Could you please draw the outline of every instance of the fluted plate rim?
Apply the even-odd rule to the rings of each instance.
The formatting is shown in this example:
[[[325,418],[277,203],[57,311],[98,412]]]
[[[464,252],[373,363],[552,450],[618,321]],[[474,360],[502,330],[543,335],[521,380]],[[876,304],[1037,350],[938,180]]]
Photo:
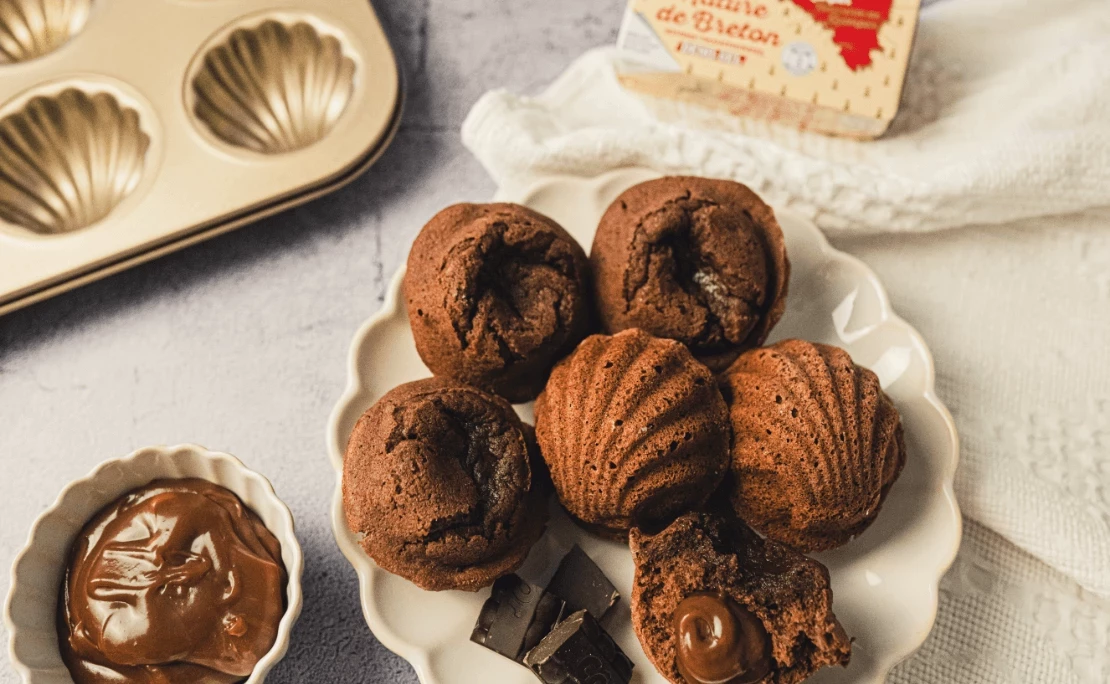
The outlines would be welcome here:
[[[894,533],[866,532],[842,549],[816,557],[830,566],[834,589],[834,611],[854,619],[844,625],[857,640],[851,668],[826,668],[808,681],[826,683],[881,684],[891,669],[921,646],[935,622],[939,580],[954,560],[962,534],[962,523],[952,484],[959,454],[955,423],[935,392],[935,371],[931,353],[921,336],[894,312],[880,279],[861,261],[832,247],[818,228],[798,212],[775,208],[786,233],[792,262],[791,297],[802,295],[796,284],[834,276],[872,300],[870,312],[839,314],[844,330],[838,343],[852,352],[887,359],[891,350],[919,372],[896,376],[896,403],[907,418],[907,434],[921,473],[904,475],[892,490],[887,509],[906,509],[893,503],[903,497],[921,512],[908,516],[902,510],[884,510],[874,528],[893,527]],[[336,479],[331,514],[336,542],[358,575],[363,615],[382,644],[412,663],[422,684],[523,684],[536,681],[529,671],[469,641],[470,631],[487,592],[426,592],[380,569],[360,548],[356,538],[346,527],[342,498],[343,453],[351,426],[363,410],[394,384],[431,375],[416,353],[400,291],[406,267],[402,263],[393,278],[382,307],[355,334],[347,359],[347,387],[328,420],[326,440]],[[517,202],[550,214],[588,247],[598,218],[613,197],[628,186],[662,175],[646,169],[619,169],[590,178],[550,175],[528,185],[503,185],[496,200]],[[599,563],[628,599],[633,563],[626,547],[592,537],[573,525],[554,504],[551,524],[520,573],[541,583],[560,554],[577,542]],[[626,599],[606,620],[618,643],[636,663],[636,684],[666,684],[645,657],[630,627]],[[559,213],[571,214],[585,206],[594,219],[569,226]],[[788,299],[787,316],[770,341],[781,339],[792,308]],[[516,406],[525,419],[531,416],[531,404]],[[837,319],[835,310],[821,312]]]

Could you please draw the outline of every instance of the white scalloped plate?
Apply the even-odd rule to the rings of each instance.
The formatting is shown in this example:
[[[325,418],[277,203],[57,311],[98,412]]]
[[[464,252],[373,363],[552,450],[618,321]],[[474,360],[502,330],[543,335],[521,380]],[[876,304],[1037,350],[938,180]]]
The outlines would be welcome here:
[[[849,668],[826,668],[809,681],[879,684],[890,670],[923,643],[935,620],[938,581],[955,556],[961,536],[961,520],[952,487],[958,455],[957,435],[951,417],[935,395],[932,356],[917,332],[893,313],[884,289],[872,271],[856,259],[832,248],[812,222],[789,211],[778,211],[793,268],[785,317],[773,332],[773,340],[794,337],[835,344],[848,350],[855,361],[874,370],[902,413],[909,455],[907,465],[874,526],[843,548],[816,556],[831,569],[835,612],[855,640]],[[365,555],[345,525],[341,493],[342,456],[350,432],[360,414],[394,385],[430,375],[416,353],[401,295],[403,268],[395,275],[384,307],[360,329],[351,345],[348,388],[331,415],[327,437],[331,461],[337,474],[331,519],[338,544],[358,573],[364,616],[378,640],[413,664],[423,684],[535,684],[528,670],[468,641],[474,622],[488,592],[428,592],[384,571]],[[630,168],[592,178],[552,177],[524,190],[502,190],[497,199],[522,203],[552,217],[588,247],[602,212],[622,190],[658,174]],[[560,554],[577,541],[628,597],[634,569],[626,546],[592,537],[569,522],[553,504],[553,519],[543,539],[534,548],[520,574],[534,581],[545,582]],[[621,600],[620,609],[606,617],[606,626],[635,664],[634,683],[666,684],[643,654],[630,625],[627,601]],[[516,407],[523,417],[531,419],[531,404]]]

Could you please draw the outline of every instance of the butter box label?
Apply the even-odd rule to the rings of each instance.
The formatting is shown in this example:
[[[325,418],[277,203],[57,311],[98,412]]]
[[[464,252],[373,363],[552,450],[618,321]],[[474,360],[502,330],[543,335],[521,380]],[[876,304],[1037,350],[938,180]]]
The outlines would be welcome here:
[[[897,111],[921,0],[631,0],[617,43],[623,58],[619,76],[626,87],[661,98],[688,101],[736,115],[767,119],[804,129],[858,137],[875,137],[885,130]]]

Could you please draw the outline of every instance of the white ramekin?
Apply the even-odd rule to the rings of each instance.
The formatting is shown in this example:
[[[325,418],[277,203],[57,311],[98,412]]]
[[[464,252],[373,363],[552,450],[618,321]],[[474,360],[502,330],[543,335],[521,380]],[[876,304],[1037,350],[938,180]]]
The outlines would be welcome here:
[[[72,684],[72,680],[60,656],[55,622],[58,596],[70,546],[82,528],[95,513],[129,491],[160,478],[201,478],[229,489],[254,511],[281,543],[282,558],[287,572],[287,608],[280,623],[275,643],[258,664],[246,684],[261,684],[270,670],[287,653],[292,628],[302,609],[303,554],[295,535],[293,518],[287,506],[278,498],[270,482],[229,454],[213,452],[193,444],[168,447],[147,447],[124,458],[105,461],[89,475],[65,486],[53,505],[37,518],[31,529],[27,543],[16,559],[11,570],[11,582],[4,618],[10,636],[9,657],[25,684]]]

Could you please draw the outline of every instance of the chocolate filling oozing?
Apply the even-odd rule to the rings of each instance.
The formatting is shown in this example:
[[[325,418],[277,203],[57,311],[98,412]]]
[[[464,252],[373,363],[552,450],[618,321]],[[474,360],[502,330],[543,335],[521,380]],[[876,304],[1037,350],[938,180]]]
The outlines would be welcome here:
[[[521,206],[506,204],[450,206],[431,220],[418,237],[410,254],[405,290],[414,337],[423,361],[438,375],[446,375],[485,387],[513,401],[526,401],[538,394],[552,365],[588,333],[590,324],[589,268],[583,250],[556,222]]]
[[[824,666],[849,663],[851,642],[832,612],[832,593],[826,567],[777,542],[763,539],[735,517],[705,513],[688,513],[654,536],[634,529],[629,537],[635,568],[631,601],[633,626],[646,655],[667,679],[676,684],[688,684],[679,667],[679,645],[675,619],[681,605],[692,596],[711,593],[724,597],[758,619],[769,638],[769,670],[753,681],[797,684]],[[755,674],[762,673],[764,654],[755,649],[757,657],[751,660]]]
[[[647,216],[635,227],[624,287],[625,309],[629,311],[646,307],[657,308],[664,326],[657,332],[708,352],[743,343],[760,318],[767,299],[767,260],[766,249],[749,213],[734,207],[720,205],[707,200],[694,200],[689,195],[666,204]]]
[[[524,428],[508,403],[474,388],[442,377],[404,384],[392,390],[362,416],[352,433],[345,461],[343,487],[348,526],[362,536],[361,545],[382,567],[427,589],[478,589],[519,566],[530,547],[542,532],[546,516],[542,499],[532,491],[528,448]]]
[[[752,613],[738,604],[728,596],[718,592],[698,592],[687,596],[676,608],[673,625],[677,643],[676,663],[679,671],[688,684],[752,684],[766,678],[771,666],[769,637],[761,621]]]
[[[591,255],[602,322],[609,332],[635,327],[682,342],[715,371],[724,368],[741,349],[760,345],[783,312],[789,270],[783,236],[771,210],[746,187],[729,181],[675,177],[642,183],[625,192],[609,207],[598,228]]]

